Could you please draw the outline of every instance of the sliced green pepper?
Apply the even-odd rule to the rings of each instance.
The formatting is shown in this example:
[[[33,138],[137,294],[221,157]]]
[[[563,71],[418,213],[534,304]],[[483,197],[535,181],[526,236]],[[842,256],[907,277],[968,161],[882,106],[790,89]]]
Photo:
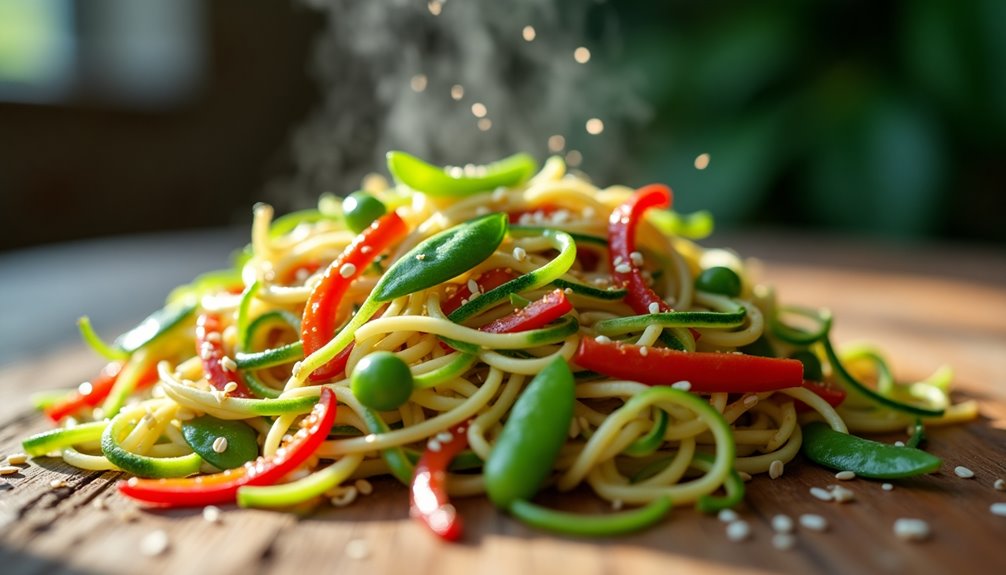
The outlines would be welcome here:
[[[600,537],[619,535],[638,531],[657,523],[667,515],[673,505],[668,497],[662,497],[641,508],[615,513],[599,515],[590,515],[562,512],[545,508],[524,500],[516,500],[510,506],[510,513],[525,523],[544,530],[575,536]]]
[[[396,180],[419,192],[432,196],[459,197],[492,190],[500,186],[511,187],[519,185],[526,181],[533,175],[537,168],[535,160],[529,154],[517,154],[496,162],[467,171],[460,168],[450,168],[446,169],[435,166],[404,152],[392,151],[387,154],[388,168]]]

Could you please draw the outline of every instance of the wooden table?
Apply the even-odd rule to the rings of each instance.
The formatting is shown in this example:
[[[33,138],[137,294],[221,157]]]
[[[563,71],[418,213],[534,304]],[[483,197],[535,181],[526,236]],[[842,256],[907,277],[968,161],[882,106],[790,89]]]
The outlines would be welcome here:
[[[781,479],[755,478],[739,513],[753,525],[753,538],[741,543],[727,542],[722,522],[687,509],[676,510],[660,527],[633,536],[599,541],[553,536],[524,527],[477,498],[457,502],[468,529],[463,542],[447,546],[408,519],[405,489],[389,481],[376,481],[376,493],[345,509],[329,509],[307,516],[226,507],[221,523],[207,523],[198,511],[148,511],[120,498],[113,488],[117,473],[76,472],[58,460],[38,459],[6,480],[0,495],[0,570],[4,573],[108,572],[113,573],[319,573],[326,572],[467,574],[472,573],[681,573],[682,569],[705,573],[781,572],[800,573],[1006,573],[1006,518],[991,515],[989,505],[1006,499],[1006,493],[992,489],[993,480],[1006,477],[1006,262],[1003,253],[951,247],[877,247],[867,242],[772,234],[750,234],[723,240],[765,260],[765,275],[789,302],[830,306],[837,316],[836,336],[839,341],[866,339],[882,344],[902,377],[922,377],[945,362],[955,365],[959,397],[981,400],[981,418],[971,424],[931,431],[929,449],[945,459],[940,473],[900,483],[889,493],[877,483],[858,479],[845,484],[857,494],[854,503],[820,503],[807,490],[835,482],[831,473],[801,461],[793,462]],[[29,391],[70,386],[94,373],[101,362],[76,345],[0,367],[0,453],[18,452],[20,438],[48,427],[27,405]],[[831,523],[825,534],[798,529],[796,546],[787,552],[773,549],[768,519],[777,513],[820,513]],[[892,523],[901,516],[928,520],[934,532],[928,542],[901,542],[892,533]],[[168,532],[170,547],[161,557],[142,555],[140,540],[158,528]],[[597,501],[578,492],[553,499],[586,510],[599,509]],[[974,470],[974,479],[960,479],[952,471],[959,464]],[[52,489],[51,480],[65,478],[68,487]]]

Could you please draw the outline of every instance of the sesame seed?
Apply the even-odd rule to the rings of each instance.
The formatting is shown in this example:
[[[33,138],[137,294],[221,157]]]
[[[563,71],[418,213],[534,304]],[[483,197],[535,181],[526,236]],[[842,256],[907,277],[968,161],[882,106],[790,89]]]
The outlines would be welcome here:
[[[443,6],[442,2],[438,0],[430,0],[427,5],[429,11],[433,16],[437,16],[441,13]]]
[[[355,265],[351,263],[344,263],[339,269],[340,275],[344,278],[348,278],[352,276],[356,273],[357,269]]]
[[[202,516],[204,520],[210,523],[217,523],[220,521],[222,512],[220,508],[213,505],[209,505],[204,507],[202,511]]]
[[[221,341],[221,333],[213,331],[205,335],[205,341],[212,342],[216,343]]]
[[[775,533],[772,538],[772,543],[773,547],[779,550],[790,550],[795,544],[795,537],[788,533]]]
[[[819,487],[810,487],[810,494],[816,498],[823,501],[830,501],[833,499],[832,494],[828,491]]]
[[[651,302],[648,306],[648,312],[651,314],[655,314],[660,312],[660,306],[658,302]]]
[[[690,391],[692,386],[690,381],[683,380],[673,383],[670,388],[686,391]]]
[[[630,265],[626,263],[622,263],[615,266],[615,271],[619,273],[629,273],[632,269]]]
[[[436,439],[442,443],[447,443],[454,439],[454,437],[452,433],[448,431],[444,431],[437,434]]]
[[[639,350],[640,355],[645,357],[648,356],[648,347],[646,346],[641,346]]]
[[[823,532],[823,531],[827,530],[828,526],[827,520],[822,516],[814,514],[804,514],[799,517],[799,522],[802,527],[815,531]]]
[[[634,251],[630,253],[630,259],[632,263],[638,266],[642,266],[644,263],[644,259],[642,254],[638,251]]]
[[[489,213],[489,208],[485,206],[478,206],[475,211],[475,215],[481,216],[485,215]]]
[[[743,405],[750,408],[756,405],[759,401],[758,395],[748,394],[743,399]]]
[[[361,253],[365,254],[369,254],[372,250],[373,249],[371,246],[365,245],[361,247]]]
[[[830,488],[832,497],[836,502],[844,503],[855,500],[855,493],[851,490],[839,485],[835,485]]]
[[[735,510],[730,509],[723,509],[718,512],[717,516],[720,522],[729,523],[739,520],[739,517]]]
[[[885,491],[892,491],[894,487],[893,484],[889,483],[883,483],[881,487]]]
[[[217,453],[222,453],[226,451],[228,447],[228,441],[226,437],[216,437],[212,445],[213,451]]]
[[[995,515],[1000,516],[1006,516],[1006,503],[1001,502],[997,502],[990,505],[990,512]]]
[[[1006,480],[1000,478],[995,480],[993,484],[994,489],[1001,491],[1006,491]]]
[[[792,518],[784,514],[776,514],[771,520],[771,525],[774,531],[778,533],[790,533],[793,531],[794,525]]]
[[[905,445],[905,443],[901,441],[897,441],[893,444],[897,447],[904,447]]]
[[[168,534],[163,530],[156,530],[147,534],[141,541],[140,549],[142,554],[151,557],[160,555],[166,552],[169,546],[169,541]]]
[[[574,58],[577,63],[584,64],[590,60],[591,54],[588,48],[582,46],[577,48],[574,52]]]
[[[748,539],[751,534],[751,530],[750,526],[746,521],[738,520],[728,524],[726,530],[727,539],[733,542],[739,542]]]
[[[975,476],[974,472],[968,468],[963,466],[957,466],[954,470],[955,474],[959,477],[967,479]]]
[[[480,293],[480,289],[478,284],[472,279],[467,280],[467,286],[472,295],[476,295]]]
[[[217,402],[217,403],[222,404],[226,398],[226,394],[218,389],[212,389],[210,392],[213,396]]]
[[[780,460],[776,459],[771,462],[769,468],[769,477],[772,479],[776,479],[782,476],[784,472],[784,463]]]
[[[487,109],[485,105],[479,102],[474,102],[471,107],[471,111],[474,116],[478,118],[484,118],[487,114]]]
[[[439,452],[442,447],[441,443],[435,439],[431,439],[427,444],[427,449],[433,452]]]
[[[604,344],[611,343],[612,340],[608,337],[603,335],[599,335],[594,338],[596,342]]]
[[[234,360],[228,356],[225,356],[221,359],[220,363],[223,368],[230,371],[236,371],[238,366]]]
[[[598,118],[590,118],[585,125],[586,131],[591,135],[598,135],[602,133],[604,129],[604,124],[602,120]]]
[[[238,385],[235,381],[230,381],[225,384],[223,391],[228,394],[234,392],[238,389]]]
[[[107,505],[105,499],[100,497],[92,500],[91,505],[94,509],[102,510],[106,509]]]
[[[565,138],[561,135],[553,135],[548,138],[548,147],[550,152],[557,153],[561,151],[565,146]]]
[[[426,75],[422,74],[417,74],[412,77],[410,81],[410,85],[413,91],[417,92],[421,92],[425,91],[428,83],[428,79]]]
[[[368,557],[370,553],[369,546],[365,540],[360,539],[356,539],[348,542],[345,547],[345,553],[348,558],[359,560]]]
[[[742,481],[746,482],[751,481],[753,477],[748,473],[743,471],[739,471],[737,472],[740,477]]]
[[[0,468],[0,475],[6,475],[18,473],[22,471],[19,467],[11,466],[4,466]]]
[[[507,189],[503,186],[499,186],[492,192],[491,197],[491,201],[494,203],[499,203],[505,200],[506,198]]]
[[[846,481],[854,479],[856,477],[855,472],[847,470],[841,471],[835,474],[835,478],[842,481]]]
[[[920,541],[929,537],[930,533],[930,529],[928,523],[920,519],[910,518],[900,518],[895,521],[893,528],[894,534],[900,539],[906,541]]]
[[[62,488],[67,486],[67,482],[63,479],[54,479],[50,481],[50,487],[54,489]]]
[[[710,159],[710,155],[707,153],[703,153],[696,157],[694,161],[694,167],[699,170],[703,170],[707,168],[709,164]]]
[[[456,101],[458,101],[462,99],[464,95],[464,88],[461,84],[456,84],[451,87],[451,98]]]
[[[359,479],[355,481],[354,485],[358,492],[363,495],[370,495],[373,491],[373,487],[371,483],[365,479]]]
[[[424,253],[420,253],[415,256],[415,259],[418,261],[424,261],[426,258],[426,254]]]

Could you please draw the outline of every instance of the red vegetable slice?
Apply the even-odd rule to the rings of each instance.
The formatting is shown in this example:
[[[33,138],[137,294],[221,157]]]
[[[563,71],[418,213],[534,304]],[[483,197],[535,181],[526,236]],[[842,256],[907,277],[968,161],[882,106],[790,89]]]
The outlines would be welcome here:
[[[572,305],[566,297],[562,289],[557,289],[509,315],[497,319],[481,327],[481,331],[492,333],[514,333],[541,328],[564,315],[572,310]]]
[[[436,443],[435,450],[428,444],[415,469],[410,489],[410,514],[424,523],[433,532],[444,539],[450,541],[458,540],[462,534],[462,521],[455,508],[449,501],[446,483],[448,467],[453,459],[467,447],[467,426],[469,422],[463,422],[449,431],[450,438],[446,442],[436,438],[430,441]]]
[[[225,366],[223,361],[225,354],[222,338],[222,324],[220,316],[214,313],[204,313],[197,318],[196,331],[196,346],[197,352],[202,361],[203,369],[207,380],[214,388],[223,391],[229,382],[234,382],[238,387],[228,394],[235,397],[250,398],[255,397],[235,368]]]

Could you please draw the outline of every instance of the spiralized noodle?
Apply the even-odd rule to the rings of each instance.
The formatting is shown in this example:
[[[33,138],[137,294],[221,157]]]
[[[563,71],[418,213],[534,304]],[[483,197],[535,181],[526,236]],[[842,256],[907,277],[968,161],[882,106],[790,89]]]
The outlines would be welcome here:
[[[517,275],[531,273],[558,258],[564,248],[553,235],[509,234],[491,257],[450,281],[392,300],[374,318],[357,329],[344,373],[329,381],[313,382],[297,370],[311,358],[248,370],[270,394],[261,398],[234,398],[211,387],[195,349],[191,320],[159,338],[145,353],[159,363],[159,383],[149,392],[137,392],[117,418],[125,418],[129,432],[113,439],[126,451],[151,457],[180,457],[192,452],[181,434],[182,423],[202,414],[246,422],[258,432],[261,455],[274,455],[325,387],[333,390],[339,405],[335,432],[323,442],[299,476],[335,465],[344,485],[329,492],[343,504],[352,499],[344,489],[352,480],[391,473],[379,452],[396,447],[420,452],[438,435],[467,420],[467,440],[474,457],[487,461],[508,414],[530,379],[558,357],[571,362],[582,338],[596,337],[597,322],[636,314],[622,301],[566,290],[574,308],[568,319],[576,322],[574,331],[542,345],[528,345],[524,334],[488,333],[477,328],[514,310],[509,300],[498,303],[459,324],[449,319],[442,306],[460,287],[490,271],[503,268]],[[878,408],[851,403],[837,410],[805,387],[753,394],[697,394],[709,411],[659,396],[636,401],[650,386],[586,373],[573,365],[578,374],[573,423],[552,474],[553,487],[567,491],[586,484],[599,497],[615,503],[644,504],[666,496],[676,505],[686,505],[722,489],[731,472],[766,473],[774,461],[791,462],[801,449],[801,419],[821,418],[835,430],[902,431],[914,418]],[[493,211],[510,213],[521,224],[600,238],[599,244],[577,241],[575,247],[586,253],[604,253],[609,214],[634,193],[626,187],[599,188],[584,177],[566,173],[562,163],[553,159],[527,184],[455,200],[434,199],[397,188],[373,191],[406,221],[412,231],[379,260],[383,270],[432,234]],[[731,353],[762,339],[788,350],[767,328],[777,312],[774,293],[759,284],[744,261],[726,252],[706,250],[687,238],[670,235],[644,217],[636,238],[652,288],[678,311],[745,311],[741,326],[678,329],[697,351]],[[249,255],[239,271],[246,297],[221,288],[201,292],[199,310],[220,313],[223,322],[222,347],[233,358],[238,344],[240,305],[250,320],[280,311],[298,319],[327,267],[356,237],[338,217],[306,220],[282,235],[273,233],[273,208],[263,204],[255,207]],[[406,362],[415,376],[434,383],[417,387],[402,407],[378,414],[388,431],[376,434],[367,423],[366,409],[350,389],[350,376],[364,358],[378,350],[390,351]],[[743,290],[737,298],[695,290],[695,277],[712,259],[727,263],[740,276]],[[594,265],[578,259],[561,272],[560,279],[602,290],[611,288],[612,272],[603,256]],[[339,321],[346,321],[374,288],[383,272],[374,266],[353,282],[338,308]],[[246,344],[253,352],[297,342],[299,329],[277,320]],[[60,453],[67,463],[87,470],[117,469],[94,444],[81,444]],[[449,475],[450,493],[469,497],[485,491],[480,469]],[[668,419],[657,449],[643,456],[628,456],[626,449],[656,428],[661,412]],[[652,325],[619,337],[640,346],[659,346],[663,327]],[[958,421],[974,415],[973,403],[951,406],[941,421]],[[477,347],[477,353],[465,363],[463,354],[441,343],[444,338]],[[555,287],[543,286],[521,292],[521,296],[534,301]],[[730,434],[711,424],[710,413],[716,413],[730,424]],[[658,463],[651,474],[640,472]]]

